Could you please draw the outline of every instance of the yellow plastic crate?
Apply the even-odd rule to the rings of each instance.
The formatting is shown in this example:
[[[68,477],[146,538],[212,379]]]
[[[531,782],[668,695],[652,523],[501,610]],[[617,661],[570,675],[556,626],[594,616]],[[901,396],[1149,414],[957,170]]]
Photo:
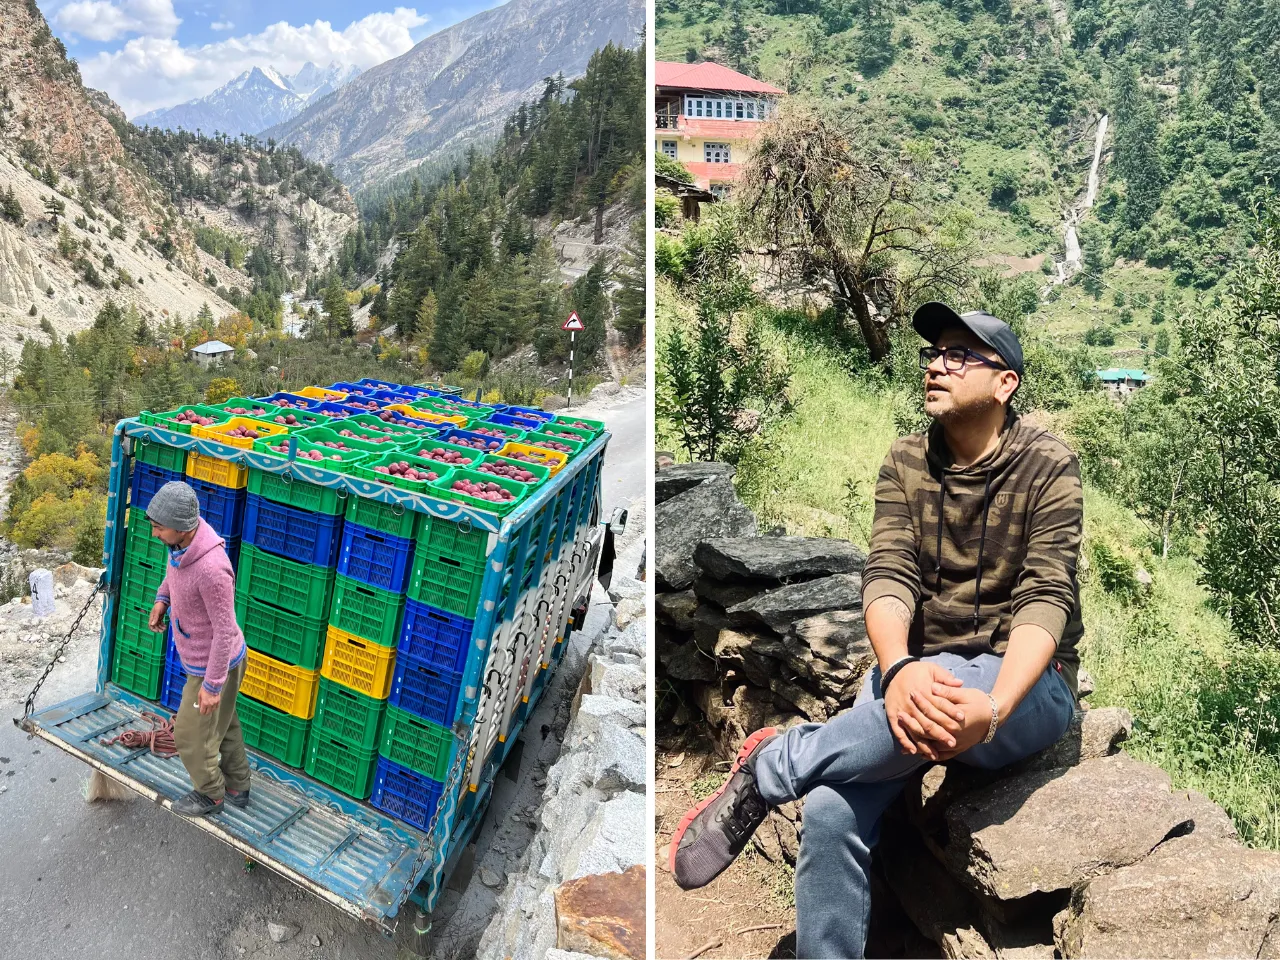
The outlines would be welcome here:
[[[384,407],[385,410],[397,413],[407,418],[415,419],[438,425],[452,425],[464,429],[470,421],[465,417],[439,414],[421,410],[405,404],[394,404]]]
[[[247,652],[247,665],[240,689],[241,693],[281,710],[293,716],[308,720],[313,717],[318,692],[320,671],[306,670],[289,664],[250,648]]]
[[[345,392],[327,389],[314,386],[308,386],[295,391],[289,391],[301,396],[322,401],[341,402],[349,395]]]
[[[228,437],[226,433],[237,427],[246,427],[259,431],[260,437],[265,436],[288,435],[288,427],[263,421],[255,418],[235,416],[223,423],[206,426],[192,425],[192,436],[211,440],[228,445],[245,449],[252,449],[255,439],[246,437]]]
[[[568,454],[514,441],[508,441],[498,452],[499,456],[510,457],[512,453],[520,453],[538,458],[536,462],[541,465],[549,468],[551,476],[555,476],[568,460]]]
[[[196,479],[202,480],[233,489],[246,488],[248,473],[248,468],[193,451],[189,454],[186,469],[186,474]]]
[[[321,671],[321,676],[378,700],[386,700],[391,690],[395,661],[395,648],[381,645],[329,626]]]

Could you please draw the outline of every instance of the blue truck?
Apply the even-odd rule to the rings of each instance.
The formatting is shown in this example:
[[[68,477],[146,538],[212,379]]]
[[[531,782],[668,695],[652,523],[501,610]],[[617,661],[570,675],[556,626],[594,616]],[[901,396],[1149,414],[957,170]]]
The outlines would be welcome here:
[[[486,565],[459,697],[444,793],[429,824],[423,830],[345,794],[264,753],[250,749],[254,800],[245,810],[232,807],[190,823],[342,911],[391,936],[410,912],[424,928],[450,877],[468,858],[468,846],[483,820],[497,774],[512,755],[525,724],[561,658],[571,632],[583,622],[594,581],[608,582],[613,556],[613,537],[626,527],[623,509],[601,521],[601,471],[610,434],[604,431],[506,516],[310,465],[290,456],[286,459],[170,430],[134,417],[116,424],[113,437],[100,592],[104,594],[96,688],[56,705],[34,710],[34,690],[17,725],[166,808],[191,788],[180,759],[107,742],[125,730],[151,728],[143,713],[164,714],[166,709],[111,682],[131,477],[141,445],[160,444],[274,474],[285,480],[338,490],[338,496],[367,498],[407,511],[417,511],[487,533]]]

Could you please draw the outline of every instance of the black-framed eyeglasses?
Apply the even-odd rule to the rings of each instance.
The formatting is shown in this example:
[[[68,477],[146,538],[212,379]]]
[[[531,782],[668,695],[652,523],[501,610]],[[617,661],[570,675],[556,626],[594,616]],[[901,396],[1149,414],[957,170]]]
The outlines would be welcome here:
[[[960,371],[971,359],[994,369],[1003,371],[1011,369],[1002,363],[988,358],[967,347],[950,347],[945,349],[930,346],[919,348],[919,364],[921,369],[927,369],[940,355],[943,359],[944,370],[948,372]]]

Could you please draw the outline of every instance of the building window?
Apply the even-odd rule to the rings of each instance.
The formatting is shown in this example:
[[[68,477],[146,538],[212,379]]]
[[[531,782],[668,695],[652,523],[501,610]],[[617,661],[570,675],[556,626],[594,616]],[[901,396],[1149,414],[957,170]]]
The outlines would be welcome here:
[[[739,120],[764,120],[768,113],[768,101],[761,99],[723,99],[686,95],[685,106],[685,116],[696,118]]]
[[[661,147],[663,154],[674,160],[677,158],[677,142],[673,140],[662,140]]]
[[[731,194],[731,185],[727,183],[714,183],[710,185],[710,193],[719,201],[726,199]]]
[[[704,145],[704,162],[711,163],[720,163],[727,164],[731,162],[730,157],[730,148],[728,143],[718,143],[706,142]]]

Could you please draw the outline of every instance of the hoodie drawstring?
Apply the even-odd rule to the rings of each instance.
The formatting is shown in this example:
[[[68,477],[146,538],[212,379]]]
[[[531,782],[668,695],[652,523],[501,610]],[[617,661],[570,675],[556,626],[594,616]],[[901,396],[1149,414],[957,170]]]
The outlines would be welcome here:
[[[945,470],[940,474],[940,486],[938,502],[938,515],[936,549],[935,551],[937,576],[936,581],[935,593],[940,596],[942,591],[942,557],[941,552],[942,542],[943,515],[945,500]]]
[[[985,474],[982,522],[977,563],[974,610],[974,631],[976,636],[979,628],[980,597],[982,574],[982,563],[988,519],[991,472]]]

